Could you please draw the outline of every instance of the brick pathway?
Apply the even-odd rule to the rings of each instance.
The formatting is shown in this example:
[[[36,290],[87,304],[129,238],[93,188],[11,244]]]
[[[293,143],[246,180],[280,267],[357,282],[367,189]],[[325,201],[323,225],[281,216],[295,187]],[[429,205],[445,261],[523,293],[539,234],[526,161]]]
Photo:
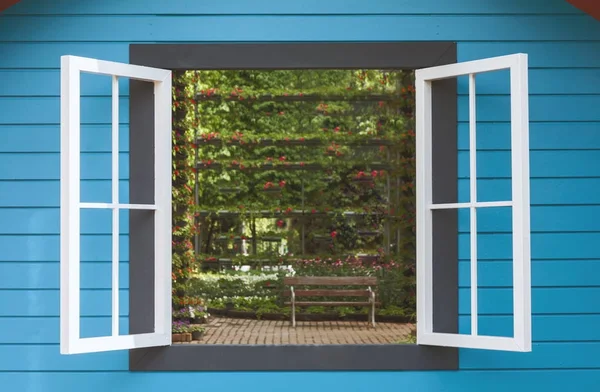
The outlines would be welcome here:
[[[201,340],[192,342],[196,344],[381,344],[396,343],[407,338],[415,324],[383,323],[377,323],[374,329],[366,321],[303,321],[297,322],[296,328],[292,327],[289,321],[254,320],[226,318],[212,318],[206,326],[206,331]]]

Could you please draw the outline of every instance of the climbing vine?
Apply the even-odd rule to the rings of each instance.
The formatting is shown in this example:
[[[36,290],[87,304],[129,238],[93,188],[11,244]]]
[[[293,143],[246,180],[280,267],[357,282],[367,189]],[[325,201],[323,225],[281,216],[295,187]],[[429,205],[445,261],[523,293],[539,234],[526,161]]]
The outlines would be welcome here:
[[[172,143],[173,147],[172,168],[172,215],[173,219],[172,228],[173,267],[172,271],[173,287],[176,294],[180,296],[184,294],[183,287],[195,265],[194,237],[197,229],[194,216],[194,185],[196,169],[194,165],[195,148],[194,139],[194,130],[197,125],[194,94],[195,75],[188,73],[175,73],[173,79],[173,120]]]
[[[402,292],[393,302],[410,306],[414,292],[415,212],[414,189],[415,170],[414,151],[414,93],[412,72],[371,70],[288,70],[282,71],[190,71],[176,75],[174,84],[173,223],[174,265],[173,271],[174,287],[183,287],[190,274],[225,258],[232,264],[273,265],[292,265],[298,273],[333,274],[343,264],[361,273],[377,273],[384,287],[388,279],[395,293]]]

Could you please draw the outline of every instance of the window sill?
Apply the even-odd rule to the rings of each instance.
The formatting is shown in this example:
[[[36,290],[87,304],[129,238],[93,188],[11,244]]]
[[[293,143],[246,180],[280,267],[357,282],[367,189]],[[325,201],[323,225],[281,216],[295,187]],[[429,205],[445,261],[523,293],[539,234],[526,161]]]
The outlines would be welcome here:
[[[178,344],[173,346],[134,350],[130,351],[130,371],[321,371],[426,370],[458,370],[458,349],[454,348],[423,346],[412,344],[360,345],[214,345]]]

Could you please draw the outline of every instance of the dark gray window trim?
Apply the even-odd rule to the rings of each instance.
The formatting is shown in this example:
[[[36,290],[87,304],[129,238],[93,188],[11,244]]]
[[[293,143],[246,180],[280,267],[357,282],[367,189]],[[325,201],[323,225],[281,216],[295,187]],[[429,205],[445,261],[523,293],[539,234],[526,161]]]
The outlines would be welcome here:
[[[392,345],[181,345],[130,350],[130,371],[205,371],[396,370],[458,370],[458,349],[454,348],[398,344]],[[456,62],[456,42],[387,42],[383,43],[308,43],[190,44],[131,44],[129,63],[173,70],[206,69],[231,69],[374,68],[416,69]],[[448,210],[434,217],[434,327],[436,331],[452,333],[458,331],[458,228],[456,211]],[[445,80],[434,83],[433,94],[433,161],[435,198],[450,202],[457,199],[457,89],[455,80]],[[143,211],[130,211],[130,333],[152,332],[154,317],[153,223],[150,215]],[[153,174],[153,91],[148,83],[130,81],[130,139],[135,142],[130,142],[130,198],[132,203],[151,203],[154,185]]]

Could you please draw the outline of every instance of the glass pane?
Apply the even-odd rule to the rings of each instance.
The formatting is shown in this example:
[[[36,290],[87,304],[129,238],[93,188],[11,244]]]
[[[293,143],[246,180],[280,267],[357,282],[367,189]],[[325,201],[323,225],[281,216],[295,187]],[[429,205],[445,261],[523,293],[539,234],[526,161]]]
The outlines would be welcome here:
[[[80,337],[84,338],[89,337],[110,336],[111,332],[111,298],[112,276],[111,271],[112,245],[110,239],[112,224],[112,211],[108,209],[82,209],[80,221],[82,234],[80,248],[81,259],[80,272],[80,310],[81,318]],[[106,252],[101,252],[95,260],[91,261],[89,255],[94,252],[94,241],[89,241],[87,237],[100,237],[108,237]]]
[[[478,268],[478,295],[479,309],[478,322],[480,335],[508,337],[513,337],[513,263],[510,254],[512,247],[512,207],[493,207],[491,208],[481,208],[477,210],[478,235],[477,239],[479,248],[484,246],[484,238],[491,237],[508,237],[509,257],[499,257],[489,258],[479,257]]]
[[[111,187],[110,183],[112,166],[110,157],[112,140],[111,128],[112,118],[111,96],[112,92],[112,76],[85,73],[81,73],[81,96],[80,100],[81,108],[81,131],[80,135],[81,163],[81,202],[98,202],[107,203],[111,202]]]

